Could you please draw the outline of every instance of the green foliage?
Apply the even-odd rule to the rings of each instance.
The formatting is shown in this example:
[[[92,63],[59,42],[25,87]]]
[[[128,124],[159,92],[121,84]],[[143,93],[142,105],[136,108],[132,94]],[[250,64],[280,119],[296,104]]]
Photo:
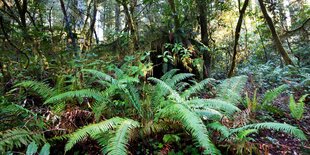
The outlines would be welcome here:
[[[28,146],[26,151],[26,155],[31,155],[39,153],[41,155],[49,155],[50,153],[50,145],[49,143],[45,143],[43,147],[41,148],[40,152],[38,152],[38,146],[35,142],[31,142]]]
[[[257,90],[256,88],[253,95],[253,99],[250,99],[247,92],[246,91],[246,95],[245,97],[246,103],[245,103],[247,108],[250,109],[251,112],[255,112],[256,111],[258,107],[257,94]]]
[[[301,120],[303,118],[303,114],[305,110],[305,103],[303,102],[308,95],[308,94],[303,95],[298,101],[297,104],[292,94],[290,96],[289,107],[292,117],[298,120]]]
[[[125,120],[123,119],[118,117],[114,117],[114,118],[109,119],[96,124],[91,124],[79,129],[73,133],[69,135],[68,136],[69,139],[65,147],[65,150],[66,152],[70,150],[74,145],[88,136],[95,138],[96,135],[106,132],[113,129],[123,121]]]
[[[275,99],[284,91],[287,89],[288,89],[288,85],[285,84],[280,86],[276,88],[275,88],[272,90],[268,90],[264,95],[264,97],[262,101],[262,104],[265,105],[270,103]]]
[[[17,87],[21,87],[28,88],[35,92],[39,95],[44,99],[46,99],[54,95],[55,93],[54,89],[48,86],[46,83],[34,81],[26,81],[19,83],[14,86]]]
[[[55,103],[63,101],[66,101],[75,98],[81,98],[86,97],[93,98],[97,100],[102,100],[101,93],[95,90],[89,89],[83,89],[81,90],[69,91],[59,94],[55,96],[53,96],[45,101],[44,104]]]
[[[0,133],[0,150],[3,151],[9,150],[13,150],[13,148],[19,148],[23,146],[26,146],[33,142],[35,142],[39,144],[43,141],[45,141],[45,138],[39,133],[35,133],[30,131],[26,129],[20,128],[16,128],[14,129],[1,132]]]
[[[269,122],[265,122],[263,123],[259,123],[246,125],[239,128],[232,129],[231,132],[234,133],[247,130],[248,129],[258,129],[256,130],[265,129],[270,129],[278,131],[287,133],[292,135],[293,136],[302,140],[307,140],[306,136],[304,134],[301,130],[296,127],[292,126],[288,124],[280,123]]]
[[[169,105],[160,111],[158,115],[158,118],[170,118],[175,120],[176,121],[180,121],[184,127],[193,137],[198,143],[199,145],[205,149],[204,153],[209,154],[219,154],[219,151],[214,145],[211,141],[208,135],[208,132],[203,122],[197,114],[193,112],[188,108],[184,105],[180,104],[173,104]]]
[[[116,128],[118,128],[115,132],[115,136],[110,139],[105,149],[106,149],[107,154],[112,155],[125,155],[127,154],[127,150],[128,142],[130,138],[130,134],[131,134],[133,129],[139,127],[139,122],[130,119],[126,119]]]
[[[139,123],[133,120],[129,119],[123,119],[118,117],[114,117],[114,118],[109,119],[96,124],[91,124],[80,129],[79,129],[75,132],[69,135],[68,136],[69,139],[66,145],[65,150],[68,151],[77,143],[88,136],[92,138],[97,140],[99,144],[106,144],[107,140],[108,139],[103,139],[99,138],[101,134],[105,133],[112,130],[116,129],[116,130],[113,137],[109,139],[107,144],[104,148],[104,152],[108,154],[114,155],[119,154],[127,154],[127,148],[128,142],[130,138],[131,131],[135,128],[139,127]]]
[[[247,80],[247,76],[241,75],[243,76],[239,76],[233,77],[229,79],[224,80],[223,82],[216,87],[217,89],[217,97],[221,99],[229,102],[234,104],[238,103],[241,99],[241,97],[240,93],[243,89],[245,85]]]
[[[26,155],[32,155],[36,153],[38,149],[38,147],[36,143],[35,142],[31,142],[28,146],[27,148]]]

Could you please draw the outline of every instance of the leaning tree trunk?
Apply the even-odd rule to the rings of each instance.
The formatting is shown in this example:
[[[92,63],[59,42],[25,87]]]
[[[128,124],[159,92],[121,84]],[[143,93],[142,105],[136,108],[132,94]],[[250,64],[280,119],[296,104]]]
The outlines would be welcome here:
[[[235,39],[233,51],[233,57],[231,66],[230,70],[228,74],[228,77],[230,77],[234,74],[234,70],[236,65],[236,62],[237,48],[240,35],[241,28],[243,20],[243,17],[245,13],[247,7],[249,3],[249,0],[245,0],[245,1],[241,10],[239,10],[240,13],[236,28],[235,33]]]
[[[258,0],[259,4],[265,19],[266,20],[272,34],[273,39],[275,44],[278,51],[281,55],[284,60],[285,64],[288,65],[294,65],[292,61],[288,55],[288,54],[285,50],[279,38],[275,28],[272,20],[268,14],[265,6],[263,3],[263,0]]]

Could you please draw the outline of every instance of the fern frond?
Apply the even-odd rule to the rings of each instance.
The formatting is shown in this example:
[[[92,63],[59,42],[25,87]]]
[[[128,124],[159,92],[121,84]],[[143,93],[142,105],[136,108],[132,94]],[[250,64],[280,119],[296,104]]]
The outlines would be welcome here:
[[[77,143],[88,136],[94,137],[98,134],[114,129],[115,127],[123,121],[123,119],[118,117],[114,117],[114,118],[109,119],[96,124],[91,124],[80,129],[79,129],[75,132],[69,135],[69,139],[65,147],[65,151],[67,152],[68,151]]]
[[[256,130],[265,129],[269,129],[284,132],[293,135],[293,136],[302,140],[307,140],[306,136],[305,135],[302,130],[301,130],[296,127],[292,126],[288,124],[272,122],[264,122],[266,123],[261,123],[245,125],[245,126],[239,128],[231,129],[231,132],[234,133],[249,129],[258,129]]]
[[[206,79],[205,79],[202,81],[198,83],[197,83],[189,88],[190,89],[185,90],[183,94],[181,96],[186,99],[188,99],[191,95],[195,94],[204,89],[205,89],[205,87],[206,85],[211,83],[211,82],[216,80],[212,78],[208,78]]]
[[[216,87],[217,91],[217,97],[221,99],[222,100],[224,100],[234,104],[238,103],[241,98],[240,92],[241,92],[245,85],[247,80],[247,76],[241,75],[243,76],[238,76],[230,78],[225,80],[220,84]]]
[[[224,138],[226,138],[230,135],[229,130],[227,127],[218,122],[215,122],[207,124],[207,127],[212,129],[216,131],[218,131],[222,134]]]
[[[60,94],[59,94],[48,99],[44,102],[44,104],[57,102],[66,100],[71,99],[77,97],[77,98],[90,97],[96,99],[98,102],[98,100],[102,100],[102,94],[99,92],[95,90],[89,89],[83,89],[81,90],[70,91]]]
[[[83,69],[80,71],[84,72],[89,73],[93,75],[99,79],[102,80],[106,81],[111,82],[115,79],[111,77],[111,76],[100,71],[95,70],[91,69]]]
[[[126,155],[127,153],[127,147],[130,136],[130,134],[134,128],[140,127],[139,126],[139,122],[129,119],[125,119],[118,127],[115,134],[109,141],[108,147],[107,145],[105,150],[108,154],[109,155]]]
[[[44,99],[46,99],[50,97],[55,94],[55,93],[54,89],[48,86],[48,84],[42,82],[34,81],[26,81],[19,83],[14,86],[15,87],[23,87],[28,88],[35,92],[39,95]]]
[[[195,112],[201,116],[203,120],[215,120],[219,121],[223,116],[219,111],[209,108],[203,108],[203,110],[199,109],[194,109]]]
[[[171,93],[171,97],[177,101],[179,103],[183,102],[182,101],[182,99],[178,92],[177,92],[174,90],[167,84],[163,81],[159,79],[152,77],[148,78],[148,80],[155,82],[161,89],[161,91],[167,90]]]
[[[234,105],[225,101],[224,101],[217,99],[193,99],[185,102],[185,104],[187,104],[199,106],[209,108],[221,110],[227,113],[228,114],[232,114],[236,112],[240,111],[240,109]]]
[[[142,112],[141,108],[140,99],[138,91],[133,85],[129,84],[128,83],[127,88],[125,92],[128,96],[130,100],[133,105],[137,110],[140,114],[142,117]]]
[[[16,148],[20,148],[20,147],[29,145],[31,142],[35,142],[40,143],[43,141],[45,141],[44,137],[40,134],[34,133],[28,130],[20,128],[15,128],[15,129],[4,131],[5,132],[0,132],[0,154],[1,152],[1,151],[10,150],[11,150],[16,147]]]
[[[208,132],[203,122],[196,113],[193,112],[182,104],[172,104],[161,110],[158,114],[160,118],[166,118],[175,120],[181,122],[181,123],[184,127],[193,137],[198,143],[199,145],[205,149],[204,153],[207,154],[220,154],[219,151],[214,145],[210,139],[208,135]]]
[[[182,81],[184,80],[192,77],[196,75],[193,74],[191,73],[180,73],[175,75],[170,79],[165,80],[166,83],[173,88],[175,88],[175,85],[181,81]]]
[[[217,86],[219,87],[217,87],[220,92],[224,90],[230,89],[231,90],[234,92],[239,92],[237,93],[241,92],[245,85],[248,77],[244,75],[240,75],[242,76],[237,76],[227,79],[225,79],[222,83]]]
[[[288,88],[288,85],[285,84],[280,86],[276,88],[275,88],[272,90],[268,90],[264,95],[264,97],[262,101],[263,105],[267,104],[271,102],[275,99],[284,91]]]
[[[165,81],[168,79],[172,79],[170,78],[175,75],[179,70],[180,69],[173,69],[169,71],[164,74],[160,79],[160,80]]]

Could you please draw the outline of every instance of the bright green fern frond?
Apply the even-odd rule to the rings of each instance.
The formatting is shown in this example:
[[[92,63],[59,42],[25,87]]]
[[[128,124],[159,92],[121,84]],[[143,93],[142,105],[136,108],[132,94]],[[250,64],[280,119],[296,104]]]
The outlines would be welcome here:
[[[285,85],[282,85],[278,87],[273,89],[274,90],[269,90],[266,92],[262,101],[263,105],[266,104],[270,103],[271,102],[275,99],[284,91],[288,88],[288,85],[284,84]]]
[[[171,79],[171,77],[172,77],[180,70],[178,69],[173,69],[169,71],[164,74],[160,79],[163,81],[168,80],[166,79]]]
[[[228,102],[217,99],[193,99],[185,102],[185,104],[189,104],[191,105],[204,107],[209,108],[221,110],[229,114],[232,114],[236,112],[240,111],[240,109],[234,105]]]
[[[225,79],[222,83],[217,86],[219,87],[217,87],[219,91],[224,90],[230,89],[231,90],[235,92],[241,92],[245,85],[247,80],[247,76],[243,75],[239,76],[237,76],[227,79]]]
[[[216,87],[217,91],[217,97],[221,99],[222,100],[228,101],[234,104],[238,103],[241,99],[241,97],[240,93],[244,87],[246,83],[247,79],[247,76],[241,75],[243,76],[238,76],[230,78],[225,80],[220,84]]]
[[[212,122],[214,123],[209,123],[207,126],[207,127],[212,129],[216,131],[219,131],[225,139],[226,138],[228,137],[230,133],[229,134],[229,129],[225,126],[223,125],[219,122]]]
[[[130,119],[126,119],[119,125],[117,130],[116,131],[115,136],[114,136],[109,140],[109,144],[107,145],[105,149],[108,154],[109,155],[126,155],[127,153],[127,148],[128,142],[130,138],[130,134],[134,128],[140,127],[139,126],[139,122]]]
[[[175,75],[170,79],[165,80],[166,83],[173,88],[175,88],[175,85],[181,81],[182,81],[184,80],[192,77],[196,75],[189,73],[180,73]]]
[[[301,130],[296,127],[292,126],[288,124],[281,123],[269,122],[264,122],[266,123],[261,123],[246,125],[242,127],[230,130],[233,132],[231,133],[234,133],[249,129],[258,129],[256,130],[265,129],[270,129],[287,133],[293,135],[293,136],[302,140],[307,140],[306,136],[305,135],[302,130]]]
[[[69,139],[65,147],[65,151],[67,152],[68,151],[77,143],[88,136],[94,137],[99,134],[113,129],[125,119],[123,119],[118,117],[114,117],[114,118],[109,119],[96,124],[91,124],[80,129],[79,129],[75,132],[69,135]]]
[[[80,71],[84,72],[89,73],[102,80],[108,81],[111,82],[114,80],[111,76],[100,71],[95,70],[91,69],[83,69]]]
[[[177,92],[174,90],[167,84],[163,81],[159,79],[153,77],[149,77],[151,78],[148,78],[148,80],[152,81],[156,83],[157,83],[157,85],[161,88],[160,91],[164,91],[167,90],[171,93],[171,97],[177,101],[179,103],[183,102],[182,101],[182,99],[178,92]]]
[[[183,94],[182,95],[183,98],[188,99],[191,95],[195,94],[204,89],[205,89],[205,87],[206,85],[211,83],[211,82],[216,80],[211,78],[206,78],[208,79],[205,79],[202,81],[198,83],[197,83],[189,88],[190,89],[185,90]]]
[[[166,118],[175,120],[181,122],[181,123],[184,127],[193,137],[198,143],[199,145],[205,149],[205,154],[220,154],[219,150],[215,147],[211,140],[209,139],[208,132],[203,122],[197,114],[181,104],[173,104],[171,105],[166,107],[159,112],[159,116],[162,118]]]
[[[50,97],[55,94],[54,90],[45,83],[36,81],[25,81],[20,83],[19,83],[14,86],[17,87],[23,87],[28,88],[35,92],[39,95],[44,99],[46,99]]]
[[[216,110],[209,108],[203,108],[203,110],[199,109],[194,109],[195,112],[201,116],[203,120],[215,120],[219,121],[223,116],[222,113]]]
[[[81,90],[69,91],[52,97],[45,101],[44,104],[57,102],[66,100],[74,98],[78,98],[89,97],[96,99],[98,101],[99,99],[99,101],[103,99],[101,93],[95,90],[89,89],[83,89]]]

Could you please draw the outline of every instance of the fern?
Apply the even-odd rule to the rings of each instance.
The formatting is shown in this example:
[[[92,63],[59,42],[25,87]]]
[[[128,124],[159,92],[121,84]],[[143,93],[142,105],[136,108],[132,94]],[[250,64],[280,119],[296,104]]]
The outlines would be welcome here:
[[[209,138],[207,129],[206,128],[203,122],[196,113],[193,112],[182,104],[172,104],[161,110],[158,114],[159,118],[164,118],[173,119],[177,121],[180,121],[181,123],[184,127],[193,137],[198,143],[199,145],[205,149],[204,153],[207,154],[220,154],[218,149],[217,149]]]
[[[80,129],[79,129],[75,132],[69,135],[68,134],[69,139],[65,147],[65,151],[67,152],[68,151],[77,143],[88,136],[94,137],[98,134],[106,132],[115,128],[119,124],[123,121],[123,119],[118,117],[114,117],[114,118],[109,119],[96,124],[91,124]]]
[[[284,84],[285,85],[282,85],[272,90],[267,91],[264,95],[264,99],[263,97],[262,103],[263,105],[267,104],[271,102],[275,99],[284,91],[288,88],[288,85]]]
[[[54,89],[50,87],[46,84],[42,82],[32,81],[25,81],[20,83],[19,83],[14,86],[15,87],[23,87],[28,88],[35,92],[39,95],[44,99],[46,99],[54,95],[55,93]]]
[[[163,81],[159,79],[153,77],[149,77],[151,78],[148,78],[148,80],[153,81],[161,88],[163,88],[160,90],[168,90],[170,93],[172,98],[178,102],[179,103],[181,103],[183,101],[181,97],[178,92],[177,92],[173,89],[167,84]],[[166,94],[162,94],[160,95],[164,95]]]
[[[305,106],[303,101],[308,95],[309,94],[304,95],[299,99],[297,103],[296,103],[292,94],[290,96],[289,107],[292,117],[298,120],[301,120],[303,116],[304,110],[305,112],[305,107],[303,106]]]
[[[118,128],[116,131],[115,136],[114,136],[109,140],[109,144],[106,147],[105,153],[106,151],[108,154],[109,155],[126,155],[127,153],[127,147],[130,136],[131,131],[135,128],[139,127],[139,122],[130,119],[126,119],[116,128]]]
[[[231,129],[231,133],[234,133],[242,131],[249,129],[258,129],[256,130],[265,129],[270,129],[287,133],[293,135],[293,136],[302,140],[307,140],[307,139],[302,130],[301,130],[296,127],[292,126],[288,124],[279,123],[271,122],[264,122],[266,123],[261,123],[246,125],[242,127],[233,129]]]
[[[218,122],[215,122],[207,124],[207,127],[212,129],[216,131],[219,131],[223,136],[225,138],[229,137],[230,133],[230,130],[225,126]]]
[[[206,85],[211,83],[211,82],[215,80],[211,78],[206,78],[208,79],[205,79],[202,81],[198,83],[197,83],[189,88],[190,89],[185,90],[183,94],[181,96],[186,99],[188,99],[191,95],[195,94],[204,89],[205,89],[205,87]]]
[[[219,121],[223,116],[224,115],[220,112],[216,110],[209,108],[203,108],[203,110],[201,109],[193,109],[195,112],[201,116],[203,120],[215,120]]]
[[[175,88],[175,85],[181,81],[182,81],[189,78],[194,76],[194,74],[188,73],[180,73],[175,75],[170,79],[166,79],[165,82],[171,86],[173,88]]]
[[[226,112],[228,114],[232,114],[236,112],[240,111],[240,109],[234,105],[225,101],[224,101],[217,99],[193,99],[185,102],[185,104],[189,104],[196,105],[203,107],[205,107],[215,109],[222,110]]]
[[[172,77],[180,70],[178,69],[173,69],[169,71],[164,74],[160,79],[160,80],[165,81],[168,79],[172,79],[170,78]]]
[[[218,91],[217,97],[221,99],[229,102],[234,104],[238,103],[241,98],[240,92],[241,92],[245,85],[247,80],[247,76],[241,75],[243,76],[239,76],[233,77],[229,79],[224,80],[222,83],[217,86],[217,93]]]
[[[9,130],[2,132],[0,132],[0,154],[1,152],[1,151],[10,150],[11,150],[16,147],[17,148],[19,148],[23,146],[27,146],[29,144],[34,141],[35,142],[40,143],[41,141],[45,141],[44,137],[40,134],[31,132],[31,131],[21,128],[14,128],[16,129]]]
[[[89,73],[93,75],[99,79],[106,81],[113,82],[111,81],[116,80],[109,75],[99,71],[91,69],[83,69],[80,71]]]
[[[138,92],[138,91],[135,87],[130,84],[127,85],[127,90],[126,88],[125,92],[130,99],[131,102],[136,109],[142,117],[142,111],[140,102],[140,98]]]
[[[53,103],[62,101],[74,98],[78,98],[89,97],[93,98],[97,100],[102,100],[102,94],[99,92],[95,90],[89,89],[83,89],[81,90],[70,91],[63,93],[59,94],[48,99],[44,102],[44,104]]]

